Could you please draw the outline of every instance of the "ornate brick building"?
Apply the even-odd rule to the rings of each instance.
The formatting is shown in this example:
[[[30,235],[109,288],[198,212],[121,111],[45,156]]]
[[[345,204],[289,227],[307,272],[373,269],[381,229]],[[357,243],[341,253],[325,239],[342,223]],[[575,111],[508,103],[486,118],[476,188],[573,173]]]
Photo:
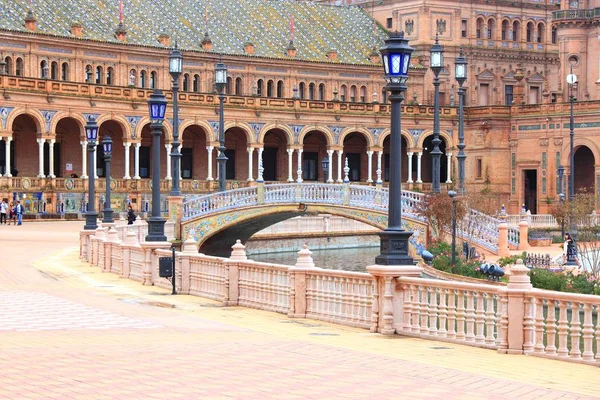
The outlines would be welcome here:
[[[467,85],[467,184],[470,191],[489,187],[503,197],[515,211],[523,201],[534,212],[544,212],[556,196],[556,163],[568,164],[568,104],[565,104],[564,59],[577,59],[574,72],[582,76],[577,94],[595,100],[597,88],[588,85],[593,69],[585,62],[588,52],[570,53],[562,34],[575,36],[574,29],[590,29],[576,14],[571,24],[557,5],[540,2],[470,2],[469,6],[441,0],[424,6],[422,1],[402,2],[402,7],[386,1],[367,7],[340,7],[302,2],[242,0],[236,2],[178,1],[167,3],[148,2],[134,9],[126,0],[121,13],[118,2],[43,2],[30,10],[25,0],[1,3],[0,42],[4,74],[0,76],[0,195],[11,198],[27,193],[29,210],[74,211],[84,206],[87,179],[84,126],[87,118],[97,118],[101,138],[109,133],[113,140],[114,209],[120,209],[130,201],[139,209],[148,206],[151,143],[146,103],[153,88],[161,88],[172,102],[168,55],[176,40],[185,57],[179,99],[183,189],[187,194],[214,190],[219,103],[213,88],[214,66],[220,59],[229,67],[225,117],[228,180],[231,187],[251,184],[258,177],[258,158],[262,156],[266,181],[342,181],[344,161],[348,160],[350,180],[373,184],[387,181],[389,116],[378,53],[386,29],[405,29],[415,49],[403,118],[403,183],[427,191],[431,182],[432,90],[428,51],[437,30],[446,50],[446,67],[442,73],[441,134],[443,141],[442,181],[451,186],[456,173],[457,115],[453,59],[462,44],[470,63]],[[599,153],[593,139],[598,103],[577,102],[577,186],[594,186]],[[169,154],[171,149],[172,121],[166,121],[162,140],[163,188],[167,193],[171,177]],[[329,173],[323,177],[321,159],[330,159]],[[96,174],[103,176],[103,162],[98,158]]]

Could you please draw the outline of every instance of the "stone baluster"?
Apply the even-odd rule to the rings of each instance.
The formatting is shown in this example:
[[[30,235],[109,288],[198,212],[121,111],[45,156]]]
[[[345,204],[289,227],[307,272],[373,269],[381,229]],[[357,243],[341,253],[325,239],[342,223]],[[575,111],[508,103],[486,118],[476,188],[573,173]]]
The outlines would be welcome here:
[[[557,351],[558,357],[567,357],[569,352],[567,345],[568,335],[569,325],[568,327],[567,310],[567,301],[559,301],[558,304],[559,309],[558,332],[558,338],[559,346]]]
[[[38,173],[37,177],[39,178],[43,178],[45,177],[44,170],[44,147],[45,139],[37,139],[38,147]]]
[[[438,320],[437,292],[436,288],[428,287],[427,290],[429,298],[428,310],[429,316],[429,332],[428,332],[430,336],[437,336],[438,332],[437,326]]]
[[[366,154],[367,154],[368,168],[367,178],[366,182],[368,183],[372,183],[373,182],[372,177],[372,161],[373,151],[367,151]]]
[[[411,296],[413,300],[412,315],[411,333],[416,333],[420,332],[420,315],[421,311],[420,306],[420,293],[419,286],[415,285],[411,285]]]
[[[412,152],[407,152],[408,169],[407,170],[407,183],[413,183],[412,174],[413,176],[412,165],[412,158],[414,153]]]
[[[557,355],[556,340],[556,328],[557,330],[555,312],[556,308],[556,304],[555,300],[547,300],[547,315],[545,327],[546,333],[546,344],[545,353],[548,355]]]
[[[214,180],[213,175],[213,154],[214,146],[207,146],[206,148],[208,157],[207,158],[207,181],[212,181]]]
[[[466,291],[466,298],[467,302],[465,318],[466,320],[466,329],[465,342],[473,342],[475,339],[475,334],[474,330],[475,322],[474,294],[472,291],[471,291]]]
[[[476,334],[475,339],[476,343],[481,343],[481,344],[485,343],[484,329],[485,321],[484,298],[484,293],[480,292],[473,293],[476,297],[476,318],[475,316]]]
[[[429,305],[428,304],[428,296],[427,289],[423,287],[419,287],[420,295],[421,295],[420,302],[420,315],[421,319],[420,326],[420,334],[427,335],[429,331],[428,322],[429,313],[428,312]]]
[[[580,303],[577,301],[572,301],[571,304],[571,323],[570,329],[571,345],[571,349],[569,353],[570,357],[576,359],[581,359],[580,341],[581,337],[581,333],[580,308]]]
[[[405,332],[411,332],[411,314],[413,309],[412,294],[412,285],[403,285],[404,297],[404,312],[402,330]]]
[[[498,332],[496,342],[497,347],[499,352],[504,353],[508,352],[508,298],[505,292],[501,292],[503,293],[499,297],[498,304],[498,308],[496,314],[496,318],[498,322]]]
[[[537,354],[544,354],[544,344],[543,340],[544,330],[544,320],[543,309],[544,301],[541,299],[534,298],[535,314],[534,313],[535,325],[535,339],[534,352]]]
[[[486,309],[485,316],[486,336],[485,343],[488,345],[494,345],[496,339],[494,335],[495,327],[495,321],[496,321],[494,309],[494,295],[489,293],[486,296]]]
[[[593,314],[593,306],[589,303],[584,303],[583,309],[584,313],[584,318],[582,334],[583,334],[584,350],[582,356],[584,361],[594,361],[593,342],[594,337]],[[597,353],[600,354],[600,348],[597,348]]]
[[[534,314],[534,301],[532,297],[526,297],[524,301],[525,311],[524,315],[523,330],[523,354],[529,354],[533,353],[534,345]]]
[[[457,327],[456,340],[465,340],[465,307],[464,290],[458,290],[457,297],[457,310],[456,315]]]
[[[443,288],[439,288],[439,299],[440,297],[439,306],[439,323],[438,336],[443,337],[447,337],[447,328],[446,326],[448,317],[447,298],[447,289]]]
[[[456,338],[456,291],[452,289],[446,289],[447,296],[448,300],[447,299],[448,318],[447,337],[452,339]]]

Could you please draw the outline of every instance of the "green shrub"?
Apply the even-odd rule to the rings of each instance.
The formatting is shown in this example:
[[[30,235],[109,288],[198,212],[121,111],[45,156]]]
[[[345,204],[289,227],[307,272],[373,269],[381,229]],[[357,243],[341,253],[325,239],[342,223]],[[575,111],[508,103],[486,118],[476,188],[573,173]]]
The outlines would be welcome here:
[[[524,260],[522,261],[525,262],[526,254],[526,252],[521,253],[523,254],[511,256],[499,258],[498,261],[499,266],[503,267],[503,268],[508,265],[512,265],[515,264],[518,259]]]
[[[567,277],[560,273],[556,273],[543,268],[532,268],[529,273],[530,278],[532,284],[534,288],[556,291],[564,291],[567,287]]]

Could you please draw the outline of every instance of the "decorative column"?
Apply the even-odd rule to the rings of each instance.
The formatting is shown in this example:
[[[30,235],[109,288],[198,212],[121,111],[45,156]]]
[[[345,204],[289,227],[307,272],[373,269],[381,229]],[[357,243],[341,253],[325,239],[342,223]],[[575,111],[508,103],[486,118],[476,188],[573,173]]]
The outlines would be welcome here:
[[[54,149],[55,139],[51,139],[50,141],[49,139],[49,173],[48,177],[52,179],[57,177],[56,176],[54,172]]]
[[[412,174],[412,158],[414,153],[412,152],[407,152],[408,166],[408,174],[407,183],[413,183]]]
[[[337,175],[337,183],[341,183],[343,182],[342,173],[342,161],[343,149],[341,150],[337,150]]]
[[[264,171],[262,157],[264,149],[265,148],[259,148],[258,151],[258,179],[262,182],[264,181],[263,177],[263,173]]]
[[[5,176],[8,177],[12,177],[11,171],[10,168],[11,163],[10,152],[12,137],[6,137],[5,142]]]
[[[452,157],[453,153],[447,153],[447,178],[446,183],[452,183],[451,175],[452,167]]]
[[[44,147],[45,139],[37,139],[38,145],[38,157],[39,169],[38,176],[39,178],[43,178],[45,177],[44,172],[44,162],[43,151]]]
[[[373,182],[372,177],[372,159],[373,151],[367,151],[366,154],[367,154],[368,166],[368,173],[366,182],[368,183],[372,183]]]
[[[130,150],[131,144],[130,142],[126,142],[125,144],[124,142],[125,154],[125,175],[124,175],[123,179],[131,179],[130,173]]]
[[[422,151],[417,153],[417,178],[416,183],[422,183],[421,174],[421,159],[423,152],[422,154]]]
[[[293,173],[292,168],[293,168],[292,164],[293,158],[293,149],[287,149],[288,157],[288,177],[287,181],[289,182],[293,182]]]
[[[214,146],[207,146],[206,149],[207,149],[208,157],[208,172],[207,181],[211,181],[214,180],[212,166],[213,168],[213,154]]]
[[[382,178],[382,161],[383,151],[381,150],[377,152],[377,171],[376,169],[377,178],[376,182],[377,184],[381,184],[383,183]]]
[[[135,160],[134,161],[134,179],[140,179],[139,170],[140,161],[139,158],[139,152],[141,145],[141,143],[135,143],[135,152],[134,156]]]
[[[166,154],[166,175],[165,179],[167,180],[171,180],[172,179],[171,172],[172,165],[171,164],[171,156],[172,144],[165,144]]]
[[[302,155],[303,149],[297,149],[298,157],[297,179],[297,183],[301,183],[303,182],[302,175]]]
[[[88,176],[87,175],[87,142],[86,140],[84,141],[80,141],[80,143],[82,147],[82,169],[81,178],[85,180]]]
[[[254,181],[253,176],[253,156],[254,148],[250,147],[247,148],[248,156],[248,179],[246,179],[250,182]],[[259,160],[261,155],[259,149]]]
[[[333,183],[332,174],[333,176],[333,156],[334,150],[327,150],[328,158],[329,161],[328,176],[327,182],[329,183]]]

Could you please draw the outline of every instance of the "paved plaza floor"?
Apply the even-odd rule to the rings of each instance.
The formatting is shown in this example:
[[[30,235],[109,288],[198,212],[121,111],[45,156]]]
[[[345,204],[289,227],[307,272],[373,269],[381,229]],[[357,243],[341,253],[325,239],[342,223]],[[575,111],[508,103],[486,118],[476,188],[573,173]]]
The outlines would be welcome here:
[[[500,355],[493,351],[445,343],[394,336],[387,337],[361,330],[304,319],[290,319],[283,315],[238,307],[221,307],[218,302],[191,296],[172,296],[163,289],[144,286],[88,266],[78,261],[78,231],[84,224],[80,222],[31,223],[20,226],[0,226],[0,399],[375,399],[600,399],[600,368],[532,357]]]

